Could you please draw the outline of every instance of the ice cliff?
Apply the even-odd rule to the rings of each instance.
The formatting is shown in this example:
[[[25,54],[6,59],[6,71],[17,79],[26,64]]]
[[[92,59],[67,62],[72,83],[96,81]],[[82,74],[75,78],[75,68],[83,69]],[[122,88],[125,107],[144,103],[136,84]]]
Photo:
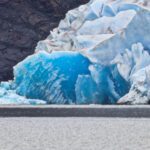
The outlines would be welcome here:
[[[2,82],[0,86],[0,103],[5,104],[47,104],[114,104],[118,103],[139,104],[147,104],[150,100],[150,40],[150,19],[149,2],[142,0],[136,1],[132,0],[128,1],[122,0],[92,0],[88,3],[68,12],[65,19],[60,22],[59,26],[52,31],[46,40],[39,42],[36,48],[35,53],[24,60],[14,67],[14,80],[9,82]]]

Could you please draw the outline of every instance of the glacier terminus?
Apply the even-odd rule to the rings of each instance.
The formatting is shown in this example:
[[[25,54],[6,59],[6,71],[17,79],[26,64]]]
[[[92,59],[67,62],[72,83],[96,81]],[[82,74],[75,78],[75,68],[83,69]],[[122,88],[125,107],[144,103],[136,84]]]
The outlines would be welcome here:
[[[35,53],[29,56],[14,67],[14,80],[0,83],[0,104],[146,104],[150,103],[150,2],[145,0],[91,0],[90,2],[75,9],[69,11],[66,15],[65,19],[60,21],[59,26],[51,31],[49,36],[43,41],[39,41],[35,49]]]

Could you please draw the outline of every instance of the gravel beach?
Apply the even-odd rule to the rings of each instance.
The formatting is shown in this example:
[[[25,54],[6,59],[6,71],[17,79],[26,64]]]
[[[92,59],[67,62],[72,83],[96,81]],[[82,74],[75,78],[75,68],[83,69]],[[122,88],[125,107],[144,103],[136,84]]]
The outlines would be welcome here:
[[[150,150],[150,119],[139,119],[129,118],[131,119],[121,118],[25,118],[0,118],[0,150]]]

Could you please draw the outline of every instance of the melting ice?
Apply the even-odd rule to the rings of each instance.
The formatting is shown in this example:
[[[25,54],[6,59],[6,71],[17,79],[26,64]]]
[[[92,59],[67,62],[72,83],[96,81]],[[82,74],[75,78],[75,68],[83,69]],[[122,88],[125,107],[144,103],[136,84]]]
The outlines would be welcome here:
[[[61,21],[58,27],[53,30],[47,38],[47,39],[38,43],[35,51],[36,53],[28,57],[23,61],[14,67],[14,81],[2,82],[0,85],[0,103],[3,104],[114,104],[118,103],[139,104],[144,104],[149,103],[150,99],[150,28],[150,5],[149,1],[139,0],[92,0],[88,3],[68,12],[65,19]]]

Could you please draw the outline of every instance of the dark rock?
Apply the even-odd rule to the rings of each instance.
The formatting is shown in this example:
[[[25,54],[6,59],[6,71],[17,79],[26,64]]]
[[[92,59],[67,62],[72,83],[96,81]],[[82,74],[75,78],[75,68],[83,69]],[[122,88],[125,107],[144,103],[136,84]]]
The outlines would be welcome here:
[[[81,4],[88,2],[88,0],[0,0],[0,81],[9,80],[13,78],[13,72],[12,74],[13,66],[15,65],[29,55],[33,53],[36,45],[39,40],[41,40],[45,39],[48,35],[50,30],[58,26],[60,19],[64,18],[66,12],[71,9],[76,7]]]

